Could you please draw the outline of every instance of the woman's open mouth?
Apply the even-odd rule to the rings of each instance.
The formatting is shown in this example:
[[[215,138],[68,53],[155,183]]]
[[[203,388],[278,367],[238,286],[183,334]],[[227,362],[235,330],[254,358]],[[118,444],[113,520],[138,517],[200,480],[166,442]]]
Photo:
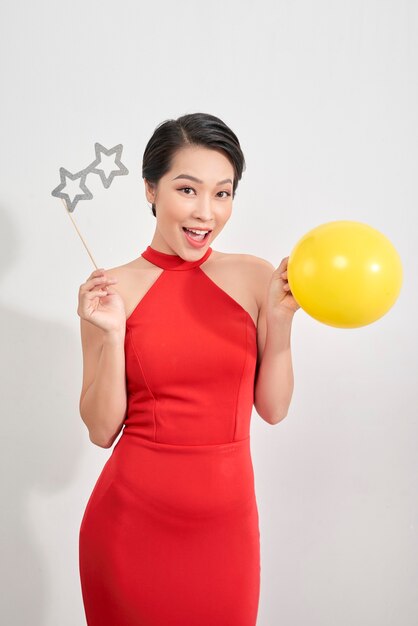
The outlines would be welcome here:
[[[184,227],[183,228],[185,235],[188,242],[195,246],[199,246],[204,244],[212,231],[200,231],[194,232],[195,229],[191,230]]]

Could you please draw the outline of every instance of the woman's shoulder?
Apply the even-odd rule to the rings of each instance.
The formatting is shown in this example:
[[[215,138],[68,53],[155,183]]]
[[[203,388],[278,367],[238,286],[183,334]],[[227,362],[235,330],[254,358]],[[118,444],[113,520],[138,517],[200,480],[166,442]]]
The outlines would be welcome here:
[[[216,256],[214,260],[217,258],[222,259],[230,265],[236,266],[239,269],[250,269],[261,277],[265,275],[270,276],[275,269],[274,265],[269,261],[253,254],[245,253],[230,253],[216,252]]]
[[[218,266],[219,270],[219,276],[222,273],[229,278],[232,286],[233,282],[244,284],[243,287],[252,293],[259,308],[260,308],[267,292],[275,266],[269,261],[256,255],[247,253],[225,253],[216,251],[216,255],[213,260],[213,266]],[[204,265],[208,264],[213,254],[211,255]],[[225,273],[220,271],[221,265],[225,269]],[[247,280],[242,280],[243,275]],[[215,262],[219,259],[220,263]]]

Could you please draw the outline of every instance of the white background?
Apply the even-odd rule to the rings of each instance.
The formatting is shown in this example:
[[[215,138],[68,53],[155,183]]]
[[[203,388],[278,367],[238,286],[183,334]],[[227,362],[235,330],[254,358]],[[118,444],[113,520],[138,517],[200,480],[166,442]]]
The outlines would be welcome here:
[[[108,190],[90,176],[94,200],[79,202],[73,215],[99,267],[112,267],[136,258],[150,242],[156,225],[145,197],[141,169],[143,150],[155,127],[164,120],[199,111],[217,115],[237,133],[248,165],[237,190],[232,217],[213,246],[217,251],[250,253],[270,260],[276,267],[308,229],[331,220],[347,219],[368,223],[391,239],[402,259],[405,280],[397,304],[376,323],[359,329],[337,329],[317,322],[299,309],[291,329],[295,387],[288,417],[273,427],[253,412],[251,435],[261,534],[261,593],[257,626],[414,626],[417,622],[417,367],[418,123],[418,4],[413,0],[289,1],[180,2],[56,2],[15,0],[4,5],[1,16],[0,181],[2,401],[1,492],[2,530],[2,623],[12,626],[83,626],[85,622],[78,572],[78,530],[86,502],[110,451],[92,445],[78,411],[82,366],[77,309],[78,288],[94,268],[62,204],[51,192],[59,183],[59,166],[78,172],[94,160],[94,141],[108,148],[123,143],[122,162],[131,170],[128,176],[116,177]]]

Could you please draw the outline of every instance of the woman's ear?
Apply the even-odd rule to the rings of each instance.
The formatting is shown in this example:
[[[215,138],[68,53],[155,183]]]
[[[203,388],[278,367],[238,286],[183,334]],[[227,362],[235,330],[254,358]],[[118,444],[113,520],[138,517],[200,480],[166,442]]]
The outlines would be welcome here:
[[[151,182],[150,182],[146,179],[144,179],[145,190],[147,201],[152,204],[155,200],[155,184]]]

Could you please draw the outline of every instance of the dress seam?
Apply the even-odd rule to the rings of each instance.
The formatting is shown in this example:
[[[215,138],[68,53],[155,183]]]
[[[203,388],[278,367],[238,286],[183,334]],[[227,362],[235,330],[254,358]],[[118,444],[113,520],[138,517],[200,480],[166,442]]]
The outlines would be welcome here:
[[[153,410],[154,435],[154,440],[156,440],[156,421],[155,412],[156,402],[156,398],[149,385],[146,377],[144,371],[142,364],[134,344],[132,340],[132,334],[128,328],[129,338],[131,346],[136,358],[142,374],[145,383],[148,390],[154,401]]]
[[[237,412],[238,402],[240,394],[242,382],[243,377],[248,356],[248,318],[246,318],[245,329],[245,356],[243,365],[237,391],[235,403],[234,420],[234,428],[233,437],[232,441],[236,441],[235,440],[237,425]]]

